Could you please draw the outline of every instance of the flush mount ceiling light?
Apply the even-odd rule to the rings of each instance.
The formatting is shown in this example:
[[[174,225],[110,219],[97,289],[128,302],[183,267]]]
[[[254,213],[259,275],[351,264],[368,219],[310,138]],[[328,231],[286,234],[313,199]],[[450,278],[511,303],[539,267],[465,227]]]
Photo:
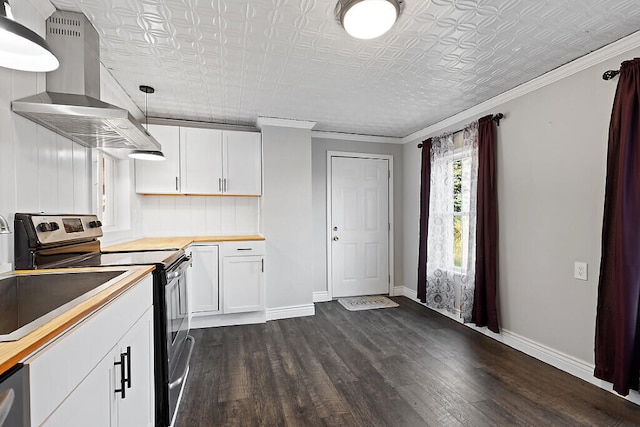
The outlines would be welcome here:
[[[344,28],[352,37],[360,39],[372,39],[380,36],[387,32],[394,24],[400,14],[404,1],[402,0],[339,0],[335,10],[336,18]]]
[[[59,65],[59,61],[51,51],[44,39],[31,30],[20,24],[14,21],[10,6],[7,0],[0,0],[0,66],[2,67],[24,71],[39,72],[47,72],[57,69]]]
[[[165,156],[161,151],[151,150],[134,150],[128,154],[128,157],[138,160],[155,161],[161,161],[165,160]],[[148,134],[148,121],[147,102],[148,94],[152,94],[156,91],[153,87],[145,85],[140,85],[139,90],[145,94],[145,129]]]

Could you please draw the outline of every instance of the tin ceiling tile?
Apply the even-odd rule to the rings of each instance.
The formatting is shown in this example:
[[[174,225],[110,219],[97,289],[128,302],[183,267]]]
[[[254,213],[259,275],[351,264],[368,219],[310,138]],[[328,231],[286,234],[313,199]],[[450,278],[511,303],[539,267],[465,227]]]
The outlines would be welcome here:
[[[405,0],[405,9],[390,32],[378,39],[363,41],[350,38],[334,19],[335,0],[52,0],[57,8],[85,13],[101,36],[101,60],[139,107],[144,107],[144,95],[137,90],[140,83],[155,86],[156,92],[148,101],[149,116],[238,124],[254,124],[258,115],[317,121],[319,130],[402,137],[475,105],[640,29],[640,11],[635,0],[542,0],[534,2],[523,0]]]

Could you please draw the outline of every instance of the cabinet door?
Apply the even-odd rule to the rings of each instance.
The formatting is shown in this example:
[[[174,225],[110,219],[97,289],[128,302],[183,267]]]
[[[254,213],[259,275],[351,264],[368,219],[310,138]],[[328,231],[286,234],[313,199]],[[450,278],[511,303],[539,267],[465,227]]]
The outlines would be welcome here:
[[[104,427],[113,427],[114,423],[114,414],[112,386],[113,368],[111,353],[109,353],[62,403],[41,425],[48,427],[83,427],[87,426]]]
[[[222,131],[211,129],[190,128],[180,127],[183,179],[182,193],[193,194],[222,194]]]
[[[136,193],[162,194],[176,194],[180,192],[180,149],[179,128],[175,126],[153,125],[149,125],[149,133],[160,142],[165,159],[164,161],[145,161],[135,160],[136,182]]]
[[[261,134],[254,132],[246,132],[224,131],[224,155],[225,193],[232,195],[261,195],[262,191],[262,151]]]
[[[223,266],[223,309],[224,313],[233,313],[257,311],[264,310],[264,299],[263,258],[256,256],[235,256],[233,257],[224,257]]]
[[[114,370],[113,398],[116,402],[117,412],[117,427],[145,427],[152,427],[154,423],[154,388],[153,315],[151,308],[145,314],[127,333],[120,342],[118,348],[114,353]],[[124,371],[127,382],[123,393],[114,391],[122,387],[121,376]],[[125,362],[124,369],[117,365],[121,360]]]
[[[191,289],[191,306],[193,314],[217,312],[220,310],[219,303],[219,249],[217,245],[195,245],[191,247],[192,257],[192,266],[189,270],[189,282]]]

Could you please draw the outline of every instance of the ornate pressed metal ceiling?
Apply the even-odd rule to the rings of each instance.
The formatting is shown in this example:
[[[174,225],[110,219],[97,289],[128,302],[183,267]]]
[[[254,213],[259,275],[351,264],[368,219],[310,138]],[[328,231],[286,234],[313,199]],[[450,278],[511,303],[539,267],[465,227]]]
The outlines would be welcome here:
[[[374,40],[356,40],[349,36],[335,20],[335,0],[52,0],[59,9],[84,12],[101,35],[101,60],[140,107],[145,101],[137,86],[148,83],[157,89],[149,109],[149,116],[238,124],[254,124],[258,115],[316,121],[318,130],[402,137],[482,102],[572,60],[630,34],[640,29],[640,10],[636,0],[481,0],[406,0],[402,14],[389,32]]]

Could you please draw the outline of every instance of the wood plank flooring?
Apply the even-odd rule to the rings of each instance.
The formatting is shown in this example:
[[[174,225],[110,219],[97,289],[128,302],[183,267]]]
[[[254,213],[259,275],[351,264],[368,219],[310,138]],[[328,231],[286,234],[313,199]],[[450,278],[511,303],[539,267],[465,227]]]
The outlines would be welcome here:
[[[403,297],[391,298],[401,305],[397,308],[350,312],[335,302],[316,304],[316,316],[274,321],[265,324],[192,330],[196,343],[189,376],[176,422],[176,427],[251,426],[529,426],[640,426],[640,407],[497,342]]]

